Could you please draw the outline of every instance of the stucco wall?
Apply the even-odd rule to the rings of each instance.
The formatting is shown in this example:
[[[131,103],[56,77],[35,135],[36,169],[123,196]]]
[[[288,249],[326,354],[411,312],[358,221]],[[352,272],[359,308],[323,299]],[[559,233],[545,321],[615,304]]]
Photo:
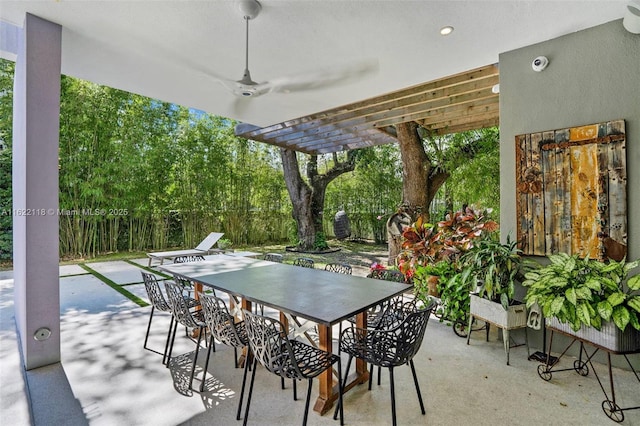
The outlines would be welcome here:
[[[640,37],[624,30],[620,19],[609,23],[534,45],[501,54],[499,60],[500,71],[501,197],[501,233],[504,239],[507,234],[516,235],[515,185],[515,135],[591,124],[623,118],[626,122],[627,148],[628,258],[633,259],[640,257]],[[550,62],[546,69],[539,73],[532,70],[531,64],[534,58],[541,55],[546,56]]]
[[[627,138],[626,146],[627,152],[628,259],[640,258],[640,35],[635,35],[624,30],[620,19],[602,25],[544,42],[501,54],[499,59],[500,73],[500,119],[501,235],[504,240],[507,235],[516,236],[515,179],[515,135],[591,124],[618,119],[625,119]],[[531,64],[535,57],[545,55],[551,62],[543,72],[533,72]],[[541,332],[533,336],[532,347],[541,349]]]

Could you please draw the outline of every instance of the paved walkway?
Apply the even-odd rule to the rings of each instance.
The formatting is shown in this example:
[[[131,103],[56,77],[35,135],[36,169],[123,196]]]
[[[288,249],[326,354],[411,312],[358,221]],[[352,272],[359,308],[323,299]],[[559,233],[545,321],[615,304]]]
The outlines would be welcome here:
[[[233,350],[221,345],[213,356],[205,392],[189,391],[186,386],[195,344],[180,332],[174,352],[179,355],[169,369],[163,366],[158,355],[142,348],[150,308],[138,306],[101,279],[76,265],[60,267],[62,363],[22,373],[13,319],[12,278],[3,272],[0,279],[0,425],[201,425],[236,425],[235,413],[243,371],[233,368]],[[492,332],[489,343],[484,341],[484,332],[474,333],[469,346],[445,324],[432,319],[428,326],[423,345],[415,360],[427,412],[426,417],[420,414],[410,369],[403,367],[396,370],[396,390],[399,425],[600,425],[613,424],[602,412],[603,395],[592,373],[584,378],[571,371],[555,373],[550,383],[541,380],[535,371],[539,363],[528,361],[524,346],[511,349],[511,366],[505,366],[505,355],[497,333]],[[255,425],[296,425],[301,423],[304,400],[292,401],[290,388],[281,392],[278,378],[259,368],[249,422]],[[387,372],[383,372],[382,384],[367,392],[367,386],[359,386],[345,396],[346,425],[390,425],[389,381]],[[128,262],[99,262],[87,264],[90,268],[146,301],[140,273],[143,269]],[[624,407],[640,404],[639,385],[630,371],[615,369],[618,403]],[[153,321],[150,346],[161,350],[169,321],[169,316],[161,314]],[[308,425],[337,425],[330,417],[311,413]],[[640,425],[640,410],[625,412],[624,425]],[[197,373],[200,378],[205,359],[201,356]],[[560,361],[566,367],[573,365],[572,357]],[[299,395],[304,397],[306,384],[299,384]],[[604,372],[603,365],[596,365],[599,374]],[[145,264],[143,258],[133,264]]]

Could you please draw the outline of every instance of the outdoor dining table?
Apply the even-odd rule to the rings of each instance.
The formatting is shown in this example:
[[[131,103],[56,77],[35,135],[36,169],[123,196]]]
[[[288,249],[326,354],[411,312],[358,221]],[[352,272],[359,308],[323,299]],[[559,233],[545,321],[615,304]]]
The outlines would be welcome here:
[[[401,294],[411,289],[411,285],[356,276],[348,275],[249,258],[219,255],[210,260],[173,265],[158,266],[160,269],[193,281],[198,286],[206,286],[240,298],[243,309],[251,310],[251,303],[257,303],[274,309],[287,314],[318,323],[318,347],[328,352],[332,352],[332,326],[356,314],[356,326],[364,328],[366,323],[366,310],[381,302]],[[314,405],[314,411],[325,414],[337,399],[337,386],[333,386],[332,371],[329,370],[319,376],[319,395]],[[369,375],[364,362],[357,359],[355,376],[350,377],[345,392],[358,384],[368,382]]]

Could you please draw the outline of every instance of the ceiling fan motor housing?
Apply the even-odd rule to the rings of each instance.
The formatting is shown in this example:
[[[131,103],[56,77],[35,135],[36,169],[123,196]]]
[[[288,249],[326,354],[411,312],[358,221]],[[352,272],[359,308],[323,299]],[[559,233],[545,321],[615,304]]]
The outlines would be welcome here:
[[[249,19],[253,19],[258,16],[261,10],[261,5],[258,1],[254,0],[244,0],[239,3],[239,8],[245,18]]]

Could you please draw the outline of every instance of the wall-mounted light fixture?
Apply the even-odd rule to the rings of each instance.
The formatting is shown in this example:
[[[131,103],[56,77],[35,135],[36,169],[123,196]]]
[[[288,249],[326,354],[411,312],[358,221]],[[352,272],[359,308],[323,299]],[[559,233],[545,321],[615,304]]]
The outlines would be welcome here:
[[[627,6],[627,11],[623,19],[623,25],[626,30],[632,33],[636,34],[640,34],[640,0],[630,0]]]

